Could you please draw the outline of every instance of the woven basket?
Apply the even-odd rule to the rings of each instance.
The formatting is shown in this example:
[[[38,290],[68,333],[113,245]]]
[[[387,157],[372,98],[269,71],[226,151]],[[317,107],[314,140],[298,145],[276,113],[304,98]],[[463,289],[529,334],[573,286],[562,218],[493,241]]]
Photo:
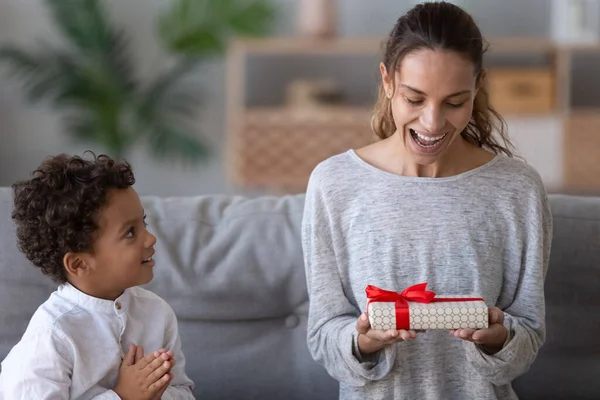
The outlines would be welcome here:
[[[264,190],[276,193],[294,193],[303,192],[306,188],[310,174],[319,162],[350,149],[361,147],[372,142],[374,137],[370,128],[371,110],[364,108],[335,107],[331,108],[288,108],[248,109],[240,118],[238,128],[231,141],[230,156],[231,177],[236,184],[243,188]]]

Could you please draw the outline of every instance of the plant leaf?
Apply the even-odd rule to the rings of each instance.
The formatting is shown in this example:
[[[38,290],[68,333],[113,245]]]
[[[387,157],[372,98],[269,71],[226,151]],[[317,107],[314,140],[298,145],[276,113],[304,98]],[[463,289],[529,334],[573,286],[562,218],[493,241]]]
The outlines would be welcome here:
[[[56,23],[56,25],[70,42],[81,51],[88,53],[101,52],[106,46],[109,34],[109,26],[105,10],[100,5],[99,0],[45,0],[46,3]]]
[[[176,155],[181,157],[181,161],[187,161],[196,162],[202,159],[206,159],[210,153],[209,148],[201,141],[194,137],[193,129],[187,129],[181,125],[167,124],[162,124],[154,127],[148,135],[148,143],[153,154],[160,158],[165,158],[172,155]]]
[[[52,100],[58,95],[68,79],[70,73],[74,73],[77,67],[71,57],[67,54],[56,51],[41,50],[36,54],[19,49],[13,46],[6,46],[0,49],[0,62],[6,65],[11,74],[22,81],[25,87],[27,99],[32,102],[36,102],[46,99]]]
[[[265,34],[270,30],[275,14],[273,6],[267,0],[175,0],[172,6],[162,16],[159,21],[159,32],[162,40],[167,48],[171,51],[190,55],[212,55],[223,52],[228,41],[232,35],[253,36]]]
[[[139,110],[141,119],[148,122],[156,120],[157,118],[184,117],[192,117],[195,115],[200,103],[199,94],[199,89],[189,85],[184,86],[182,81],[193,69],[196,65],[195,59],[184,59],[174,67],[164,72],[155,78],[151,85],[145,90],[141,97],[142,99]]]

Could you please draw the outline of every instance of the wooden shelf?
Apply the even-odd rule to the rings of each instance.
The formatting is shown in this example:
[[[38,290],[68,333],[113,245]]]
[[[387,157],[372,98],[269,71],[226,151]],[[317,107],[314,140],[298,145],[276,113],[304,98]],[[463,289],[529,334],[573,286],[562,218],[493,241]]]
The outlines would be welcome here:
[[[312,54],[327,55],[360,54],[371,54],[376,55],[383,52],[384,38],[354,37],[348,37],[332,39],[314,39],[291,37],[275,37],[271,38],[263,38],[259,39],[251,38],[238,39],[232,42],[231,51],[249,54],[288,54],[308,55]]]
[[[235,52],[240,51],[247,54],[298,54],[302,55],[317,54],[328,54],[332,55],[349,54],[379,54],[383,51],[386,39],[385,37],[343,37],[328,39],[316,39],[297,37],[273,37],[271,38],[239,38],[232,41],[230,49]],[[575,52],[600,52],[600,43],[586,45],[558,44],[550,39],[542,37],[486,37],[490,53],[545,53],[558,51]]]
[[[495,54],[504,53],[508,54],[529,53],[542,53],[555,52],[557,49],[557,45],[552,41],[545,38],[531,37],[491,37],[486,39],[489,45],[489,52]]]
[[[585,110],[577,110],[564,119],[563,135],[564,157],[564,175],[563,180],[565,188],[573,190],[586,190],[600,192],[600,110],[589,109]]]
[[[256,186],[267,189],[303,190],[308,174],[318,161],[348,148],[359,147],[373,138],[369,123],[373,107],[348,107],[296,108],[283,106],[254,108],[245,103],[248,59],[254,55],[274,57],[283,56],[355,56],[382,57],[386,37],[341,37],[330,39],[312,39],[297,37],[277,37],[272,38],[241,38],[231,42],[227,60],[227,165],[230,180],[240,186]],[[572,60],[575,54],[600,54],[600,45],[582,45],[558,44],[548,38],[530,37],[487,37],[488,55],[543,56],[552,77],[551,95],[554,100],[552,107],[545,107],[546,112],[522,113],[523,107],[502,113],[504,118],[557,118],[563,123],[565,188],[600,188],[600,164],[597,160],[600,149],[600,108],[571,108]]]

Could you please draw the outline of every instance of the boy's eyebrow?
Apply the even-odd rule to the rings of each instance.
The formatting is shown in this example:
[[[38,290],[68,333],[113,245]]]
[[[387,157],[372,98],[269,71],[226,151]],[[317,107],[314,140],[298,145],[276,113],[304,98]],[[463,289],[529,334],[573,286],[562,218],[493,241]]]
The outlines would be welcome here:
[[[425,95],[427,94],[422,91],[417,89],[410,86],[403,84],[401,84],[399,85],[414,92],[421,95]],[[453,97],[464,94],[471,93],[471,90],[463,90],[451,94],[447,96],[446,97],[446,98]]]
[[[133,225],[140,220],[139,216],[138,218],[134,218],[126,221],[122,224],[119,231],[123,231],[128,227],[132,225]],[[146,217],[145,212],[143,216],[143,217],[140,219],[145,220]]]
[[[130,226],[133,225],[137,222],[138,218],[134,218],[136,219],[132,219],[128,220],[122,224],[119,231],[123,231],[124,230]]]

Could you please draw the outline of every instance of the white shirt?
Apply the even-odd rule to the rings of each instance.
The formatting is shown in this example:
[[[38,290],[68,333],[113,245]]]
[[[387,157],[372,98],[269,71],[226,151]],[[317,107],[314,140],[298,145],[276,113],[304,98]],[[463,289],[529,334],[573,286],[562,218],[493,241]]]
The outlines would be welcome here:
[[[88,296],[68,283],[60,286],[34,313],[20,342],[15,345],[2,363],[0,378],[0,400],[50,399],[105,400],[119,400],[119,396],[112,390],[116,385],[121,362],[131,343],[143,347],[145,354],[161,348],[172,351],[176,364],[171,371],[174,377],[161,399],[176,400],[195,399],[191,391],[194,384],[185,374],[185,360],[182,353],[176,317],[170,306],[161,298],[153,293],[138,287],[127,289],[115,302]]]

